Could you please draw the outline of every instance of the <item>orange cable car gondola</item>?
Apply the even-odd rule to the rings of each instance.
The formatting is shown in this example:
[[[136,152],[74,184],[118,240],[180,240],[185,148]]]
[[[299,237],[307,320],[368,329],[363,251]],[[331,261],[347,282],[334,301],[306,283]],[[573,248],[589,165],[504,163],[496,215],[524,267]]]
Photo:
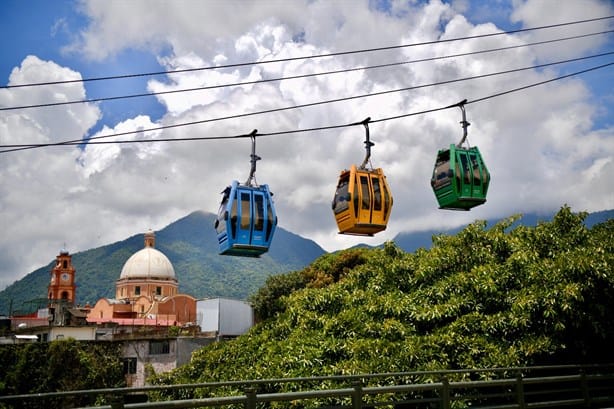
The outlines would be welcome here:
[[[340,234],[371,236],[386,229],[393,203],[393,199],[382,168],[373,169],[366,166],[370,161],[371,148],[374,144],[369,139],[369,131],[368,124],[370,117],[362,122],[366,130],[366,138],[365,142],[366,156],[361,166],[352,165],[349,170],[341,171],[334,198],[332,202],[332,208]]]

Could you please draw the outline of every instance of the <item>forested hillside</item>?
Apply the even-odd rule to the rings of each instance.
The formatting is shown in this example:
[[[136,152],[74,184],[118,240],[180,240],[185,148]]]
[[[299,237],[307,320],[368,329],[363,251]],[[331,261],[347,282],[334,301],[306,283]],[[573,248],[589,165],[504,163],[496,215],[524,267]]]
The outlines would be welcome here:
[[[166,255],[173,265],[179,282],[179,290],[198,298],[211,297],[230,297],[244,299],[259,289],[269,275],[281,273],[305,267],[325,251],[316,243],[280,228],[276,231],[276,238],[269,252],[259,258],[226,257],[218,255],[218,245],[213,226],[215,215],[197,211],[172,223],[156,233],[156,247]],[[119,277],[124,264],[132,254],[143,248],[143,232],[122,241],[73,254],[72,262],[76,269],[77,302],[94,304],[99,298],[115,296],[115,282]],[[28,302],[39,298],[39,306],[45,306],[49,275],[54,261],[46,266],[36,270],[0,292],[0,315],[12,312],[28,313],[36,310],[37,304]]]
[[[189,364],[170,373],[157,375],[153,381],[160,383],[188,383],[209,381],[464,368],[501,367],[542,364],[614,361],[614,322],[611,316],[614,304],[614,219],[588,228],[582,223],[587,214],[575,214],[564,206],[550,222],[539,223],[536,227],[513,226],[515,217],[486,228],[486,222],[475,222],[454,236],[437,236],[430,250],[421,249],[413,253],[404,252],[391,242],[378,249],[354,249],[324,255],[302,271],[270,277],[265,285],[252,299],[262,321],[247,334],[232,341],[216,343],[197,351]]]

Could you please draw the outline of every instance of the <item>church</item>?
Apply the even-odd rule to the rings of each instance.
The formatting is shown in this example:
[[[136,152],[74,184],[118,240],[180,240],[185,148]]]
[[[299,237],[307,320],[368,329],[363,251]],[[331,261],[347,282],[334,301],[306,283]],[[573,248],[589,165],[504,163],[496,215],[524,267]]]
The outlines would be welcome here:
[[[121,325],[161,326],[178,326],[191,325],[197,320],[196,305],[196,299],[190,295],[178,293],[178,282],[173,266],[167,257],[160,251],[155,248],[155,233],[150,230],[144,234],[144,248],[136,252],[125,262],[118,280],[115,283],[115,298],[103,298],[98,300],[87,316],[87,322],[99,325],[109,323]]]
[[[51,270],[46,299],[35,300],[45,304],[37,306],[36,311],[10,317],[12,336],[0,337],[0,344],[7,343],[44,342],[71,338],[82,341],[119,342],[122,346],[121,358],[127,386],[144,386],[149,367],[157,373],[166,372],[188,362],[194,350],[213,342],[236,337],[248,331],[253,324],[253,309],[247,302],[223,298],[212,298],[196,300],[192,295],[178,293],[179,283],[173,266],[167,256],[155,248],[156,240],[155,233],[150,230],[144,234],[144,247],[133,254],[126,260],[115,283],[115,298],[100,298],[94,306],[80,306],[75,304],[78,285],[75,268],[72,263],[72,255],[65,250],[60,251]]]

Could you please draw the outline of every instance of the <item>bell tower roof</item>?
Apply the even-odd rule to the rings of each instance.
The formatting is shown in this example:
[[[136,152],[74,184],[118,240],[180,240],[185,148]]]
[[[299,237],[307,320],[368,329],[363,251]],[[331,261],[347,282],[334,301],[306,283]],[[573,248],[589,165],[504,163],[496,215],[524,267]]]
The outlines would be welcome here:
[[[155,247],[155,234],[150,228],[144,235],[144,245],[146,248],[149,247]]]

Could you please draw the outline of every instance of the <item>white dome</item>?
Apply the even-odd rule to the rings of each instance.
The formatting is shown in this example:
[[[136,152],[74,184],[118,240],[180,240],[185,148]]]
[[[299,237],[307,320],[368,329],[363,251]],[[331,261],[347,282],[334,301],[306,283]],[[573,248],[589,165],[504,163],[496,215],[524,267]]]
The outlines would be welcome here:
[[[144,278],[170,280],[176,280],[174,269],[168,258],[161,252],[152,247],[145,247],[134,254],[127,260],[123,267],[120,275],[120,279],[126,279],[135,278],[142,279]]]

